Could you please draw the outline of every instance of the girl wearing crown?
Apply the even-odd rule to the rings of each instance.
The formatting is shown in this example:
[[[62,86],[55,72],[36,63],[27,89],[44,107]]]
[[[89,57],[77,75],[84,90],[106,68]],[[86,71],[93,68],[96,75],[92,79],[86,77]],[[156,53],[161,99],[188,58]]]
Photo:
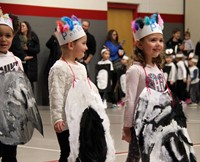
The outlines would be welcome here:
[[[161,54],[164,46],[162,29],[163,31],[163,21],[159,14],[154,14],[150,17],[138,18],[132,22],[132,29],[136,44],[133,60],[133,64],[128,68],[126,75],[126,99],[124,117],[124,123],[122,139],[129,143],[129,150],[127,160],[127,162],[139,162],[140,155],[142,162],[150,162],[163,161],[167,162],[178,161],[190,161],[195,160],[193,149],[191,147],[191,142],[185,129],[186,123],[184,114],[178,115],[177,119],[175,114],[173,117],[174,111],[178,109],[180,113],[182,113],[180,105],[174,109],[172,109],[172,99],[169,92],[166,89],[166,81],[163,73],[161,70],[162,58]],[[187,142],[179,138],[178,133],[183,137],[187,139]],[[185,147],[189,147],[189,149],[185,149]],[[188,142],[187,146],[184,145]]]

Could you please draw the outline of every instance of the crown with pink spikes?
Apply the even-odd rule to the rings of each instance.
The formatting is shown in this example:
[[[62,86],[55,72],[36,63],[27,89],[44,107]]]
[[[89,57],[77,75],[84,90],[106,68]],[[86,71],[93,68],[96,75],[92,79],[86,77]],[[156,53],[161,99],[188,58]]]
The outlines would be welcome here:
[[[0,25],[5,25],[9,26],[13,31],[13,27],[12,20],[9,16],[8,14],[4,14],[4,16],[1,8],[0,9]]]
[[[162,31],[164,27],[164,22],[160,15],[161,14],[154,13],[156,14],[151,15],[150,17],[146,16],[145,17],[144,19],[140,18],[140,17],[132,21],[132,27],[133,35],[135,39],[135,40],[139,40],[145,37],[146,36],[147,36],[154,33],[159,33],[163,34]]]

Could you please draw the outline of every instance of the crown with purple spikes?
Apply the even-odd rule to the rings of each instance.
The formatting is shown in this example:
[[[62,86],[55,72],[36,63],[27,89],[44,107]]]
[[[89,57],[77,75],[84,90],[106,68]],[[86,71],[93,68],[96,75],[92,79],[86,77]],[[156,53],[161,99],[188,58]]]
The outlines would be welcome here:
[[[63,45],[67,43],[71,42],[80,38],[86,35],[82,27],[80,22],[76,16],[72,15],[71,18],[70,18],[66,16],[62,17],[61,20],[57,21],[57,31],[55,33],[56,36],[60,45]]]
[[[146,36],[151,35],[149,34],[159,33],[163,34],[162,31],[164,27],[164,22],[160,15],[161,14],[156,13],[150,16],[151,17],[145,16],[145,18],[144,19],[140,18],[140,17],[132,21],[132,27],[133,35],[135,39],[136,40],[140,40],[140,39],[145,37]]]
[[[4,16],[1,8],[0,9],[0,25],[5,25],[9,26],[13,31],[13,27],[12,20],[9,16],[8,14],[4,14]]]

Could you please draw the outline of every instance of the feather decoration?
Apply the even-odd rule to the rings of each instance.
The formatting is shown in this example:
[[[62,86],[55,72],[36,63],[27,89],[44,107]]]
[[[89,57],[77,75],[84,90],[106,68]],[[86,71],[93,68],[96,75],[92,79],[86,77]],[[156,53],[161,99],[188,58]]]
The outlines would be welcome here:
[[[152,22],[153,23],[157,23],[157,14],[152,14],[150,18]]]
[[[80,26],[81,24],[78,18],[74,15],[72,15],[71,18],[72,20],[77,21],[77,22]]]
[[[132,21],[131,26],[133,32],[135,33],[136,31],[135,25],[135,21]]]
[[[145,26],[146,25],[150,25],[150,19],[147,15],[144,19]]]
[[[74,27],[74,23],[73,22],[69,17],[65,16],[61,18],[62,21],[66,23],[64,24],[68,24],[70,32],[71,31],[72,31]]]
[[[63,25],[62,21],[58,20],[57,22],[56,20],[57,28],[58,33],[59,32],[63,32]]]
[[[68,24],[65,24],[63,28],[63,32],[65,32],[69,31],[69,27],[70,28]]]
[[[139,26],[136,22],[134,25],[134,27],[136,31],[139,30]]]
[[[136,22],[141,29],[143,28],[144,24],[144,22],[142,18],[138,18],[136,21]]]
[[[160,25],[163,30],[163,26],[164,22],[159,13],[158,15],[158,21],[159,27]]]

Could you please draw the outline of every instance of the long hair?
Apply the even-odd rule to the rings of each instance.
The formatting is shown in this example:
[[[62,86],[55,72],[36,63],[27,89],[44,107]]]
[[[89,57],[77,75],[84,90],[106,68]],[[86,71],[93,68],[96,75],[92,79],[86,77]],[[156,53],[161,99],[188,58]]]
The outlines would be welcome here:
[[[106,41],[110,41],[114,43],[115,44],[119,44],[118,39],[118,34],[116,30],[112,29],[110,30],[109,30],[107,34]],[[116,32],[117,35],[116,40],[113,40],[112,36],[113,32]]]
[[[20,23],[20,27],[19,32],[20,34],[24,34],[21,32],[21,24],[24,23],[27,27],[28,31],[27,32],[27,37],[29,41],[31,39],[31,35],[32,29],[30,25],[27,21],[23,21]]]
[[[140,49],[136,46],[134,46],[133,53],[129,62],[129,66],[131,66],[134,62],[138,62],[141,63],[141,64],[144,68],[146,65],[145,56],[142,50]],[[157,57],[152,59],[152,63],[156,64],[160,70],[162,67],[163,62],[164,64],[164,52],[163,54],[164,49]]]

